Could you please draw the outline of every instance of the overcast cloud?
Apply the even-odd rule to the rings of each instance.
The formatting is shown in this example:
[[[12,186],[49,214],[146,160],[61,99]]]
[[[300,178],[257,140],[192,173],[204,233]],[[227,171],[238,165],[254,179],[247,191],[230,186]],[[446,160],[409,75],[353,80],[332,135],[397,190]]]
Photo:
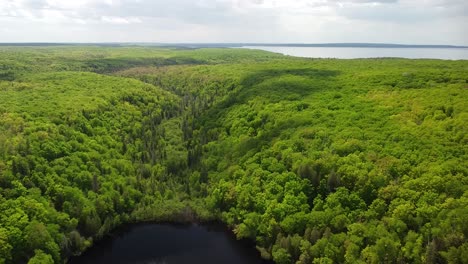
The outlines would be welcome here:
[[[380,43],[468,45],[468,0],[462,0],[169,0],[0,0],[0,42],[271,42],[319,43],[328,42],[369,42]]]

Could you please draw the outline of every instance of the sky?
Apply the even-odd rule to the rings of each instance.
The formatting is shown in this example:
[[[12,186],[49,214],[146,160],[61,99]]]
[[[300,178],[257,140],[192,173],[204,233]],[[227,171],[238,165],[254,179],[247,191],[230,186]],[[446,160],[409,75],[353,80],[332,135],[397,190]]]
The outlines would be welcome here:
[[[0,0],[0,42],[147,42],[170,43],[348,43],[354,42],[379,43],[468,45],[468,0]]]

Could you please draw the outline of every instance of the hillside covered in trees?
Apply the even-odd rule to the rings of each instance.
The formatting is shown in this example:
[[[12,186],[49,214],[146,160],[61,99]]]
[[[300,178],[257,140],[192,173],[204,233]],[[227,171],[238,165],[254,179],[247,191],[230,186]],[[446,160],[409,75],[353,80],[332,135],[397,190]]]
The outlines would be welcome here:
[[[0,47],[0,263],[64,263],[70,256],[79,254],[118,225],[130,222],[151,221],[222,221],[240,238],[253,240],[263,257],[279,263],[468,263],[468,61],[385,59],[362,59],[350,60],[294,58],[261,51],[237,49],[181,49],[137,47]]]

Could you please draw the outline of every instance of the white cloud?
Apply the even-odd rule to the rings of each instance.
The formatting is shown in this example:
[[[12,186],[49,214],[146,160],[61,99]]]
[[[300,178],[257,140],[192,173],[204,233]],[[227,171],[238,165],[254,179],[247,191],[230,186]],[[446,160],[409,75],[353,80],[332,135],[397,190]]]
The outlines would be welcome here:
[[[104,16],[100,19],[104,22],[112,24],[127,24],[138,23],[142,23],[142,21],[140,18],[134,17],[128,17],[128,18],[109,16]]]
[[[33,41],[87,42],[114,41],[137,42],[141,41],[156,42],[313,42],[367,42],[461,44],[468,45],[468,33],[465,28],[468,23],[468,1],[462,0],[170,0],[0,0],[0,42]]]

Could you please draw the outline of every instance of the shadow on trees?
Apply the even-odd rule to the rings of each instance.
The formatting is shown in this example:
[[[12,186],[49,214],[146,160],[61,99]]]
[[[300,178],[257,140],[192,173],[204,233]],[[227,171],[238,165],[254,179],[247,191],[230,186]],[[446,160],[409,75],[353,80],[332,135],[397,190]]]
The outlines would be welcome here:
[[[273,69],[261,70],[253,73],[247,76],[242,80],[241,84],[246,87],[253,86],[262,82],[269,79],[283,75],[288,75],[301,76],[309,78],[320,79],[333,77],[338,76],[341,72],[334,70],[327,70],[307,68],[300,68],[296,69]]]
[[[232,106],[238,104],[244,104],[253,98],[257,98],[265,101],[269,103],[285,100],[292,101],[301,99],[301,98],[324,89],[330,88],[332,84],[332,79],[341,73],[338,71],[324,70],[305,68],[297,69],[270,69],[257,71],[250,74],[241,80],[239,87],[235,88],[225,99],[214,105],[200,120],[209,128],[213,128],[208,124],[215,120],[219,120],[228,110]],[[268,81],[274,79],[279,81],[267,84]],[[293,77],[301,77],[296,80]],[[281,79],[287,75],[288,78]]]
[[[255,98],[266,103],[274,103],[282,101],[299,101],[309,95],[325,89],[333,88],[333,78],[339,75],[339,71],[324,70],[305,68],[297,69],[275,69],[261,70],[250,74],[240,81],[240,85],[225,99],[216,104],[200,117],[199,124],[205,137],[201,142],[208,142],[216,139],[218,133],[213,133],[213,131],[222,127],[223,117],[230,111],[230,107],[241,104],[246,104],[251,100]],[[245,153],[252,150],[260,150],[263,145],[271,141],[271,139],[279,135],[282,130],[294,128],[304,125],[304,120],[276,120],[274,127],[264,131],[262,135],[258,137],[253,137],[240,144],[239,148],[240,152]],[[299,109],[307,108],[308,104]]]
[[[329,87],[329,81],[340,74],[338,71],[311,69],[301,69],[271,69],[258,71],[248,75],[240,83],[240,87],[225,100],[220,102],[217,106],[213,107],[213,111],[222,111],[236,104],[243,104],[254,98],[260,99],[270,103],[286,100],[291,101],[298,100],[305,96]]]
[[[181,65],[188,65],[207,64],[207,62],[205,61],[187,57],[178,57],[162,58],[156,57],[158,58],[109,58],[101,59],[103,58],[87,61],[86,60],[85,66],[90,70],[97,73],[109,73],[130,68],[144,66],[158,66]]]

